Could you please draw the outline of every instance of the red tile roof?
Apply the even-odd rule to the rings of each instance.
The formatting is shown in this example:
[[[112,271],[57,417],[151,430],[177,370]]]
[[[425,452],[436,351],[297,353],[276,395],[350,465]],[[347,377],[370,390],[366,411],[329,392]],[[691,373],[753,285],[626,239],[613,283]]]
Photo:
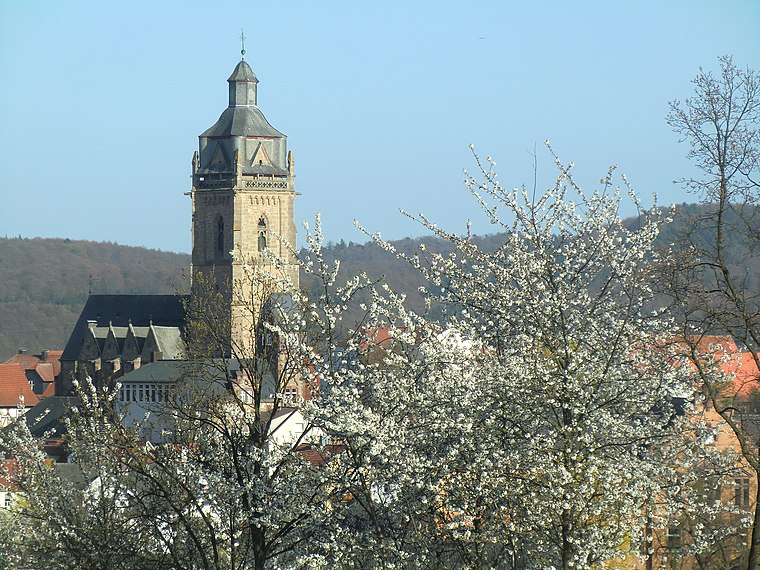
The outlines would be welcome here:
[[[19,363],[6,363],[0,365],[0,407],[18,407],[20,395],[24,397],[24,404],[27,408],[36,405],[39,401],[38,396],[32,391],[23,369]]]
[[[713,335],[700,338],[697,344],[698,351],[702,354],[711,356],[720,362],[721,371],[731,378],[731,387],[726,395],[731,396],[739,395],[745,396],[754,390],[760,390],[760,371],[750,352],[741,352],[732,337],[727,335]]]
[[[727,372],[734,374],[733,385],[737,394],[746,395],[755,390],[760,390],[760,371],[750,352],[744,352],[729,366]]]
[[[38,355],[24,354],[16,354],[5,362],[6,364],[17,363],[21,365],[24,370],[36,370],[45,381],[53,381],[47,380],[45,375],[40,371],[40,367],[51,368],[53,376],[59,375],[61,369],[60,358],[63,352],[62,350],[48,350],[45,360],[42,359],[42,354]]]
[[[16,471],[17,465],[14,459],[9,458],[4,460],[0,466],[0,490],[9,491],[16,490],[16,486],[11,482]]]
[[[17,354],[5,361],[6,364],[15,363],[20,364],[24,370],[33,369],[40,361],[39,357],[31,354]]]
[[[7,360],[4,364],[17,364],[22,367],[27,377],[27,380],[32,383],[33,390],[42,390],[42,394],[38,394],[38,398],[43,398],[49,396],[54,395],[54,384],[55,376],[59,374],[61,369],[60,358],[63,352],[62,350],[48,350],[39,355],[25,354],[17,354]]]
[[[46,387],[42,394],[39,394],[38,397],[41,400],[55,395],[55,384],[51,382]]]
[[[37,372],[44,382],[53,382],[55,377],[53,364],[49,362],[41,362],[35,366],[35,371]]]
[[[345,446],[341,444],[328,444],[323,448],[319,448],[307,443],[302,443],[294,450],[297,452],[307,461],[313,465],[321,466],[327,464],[334,455],[341,453],[345,450]]]

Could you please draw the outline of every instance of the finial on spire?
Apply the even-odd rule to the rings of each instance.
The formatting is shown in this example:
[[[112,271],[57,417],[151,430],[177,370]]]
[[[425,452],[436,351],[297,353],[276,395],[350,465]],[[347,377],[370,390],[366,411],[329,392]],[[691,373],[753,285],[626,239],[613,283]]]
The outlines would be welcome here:
[[[240,35],[241,43],[241,60],[244,60],[245,52],[246,54],[245,47],[245,38],[246,40],[244,33],[243,28],[241,28],[241,37]]]

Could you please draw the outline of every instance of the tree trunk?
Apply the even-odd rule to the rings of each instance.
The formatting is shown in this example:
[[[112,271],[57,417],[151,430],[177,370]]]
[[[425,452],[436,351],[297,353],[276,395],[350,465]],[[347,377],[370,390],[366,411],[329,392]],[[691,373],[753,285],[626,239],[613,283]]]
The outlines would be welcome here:
[[[572,550],[573,550],[571,542],[569,541],[570,527],[569,523],[567,521],[567,516],[563,515],[562,528],[561,562],[563,570],[572,570]]]
[[[760,566],[760,536],[760,481],[758,481],[755,498],[753,522],[750,535],[750,547],[748,555],[747,566],[747,570],[757,570]]]

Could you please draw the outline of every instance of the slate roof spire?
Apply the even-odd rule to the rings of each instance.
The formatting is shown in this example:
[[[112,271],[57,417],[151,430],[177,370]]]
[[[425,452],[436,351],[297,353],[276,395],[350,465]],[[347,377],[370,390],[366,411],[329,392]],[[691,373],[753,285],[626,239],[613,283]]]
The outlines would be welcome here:
[[[247,62],[242,58],[228,79],[229,87],[229,107],[242,106],[257,106],[257,88],[258,80]],[[242,54],[246,53],[244,49],[240,53]]]
[[[271,126],[257,105],[257,88],[258,80],[247,62],[242,57],[228,79],[229,93],[229,104],[214,125],[202,133],[199,138],[199,158],[195,173],[202,176],[208,173],[236,172],[235,157],[238,150],[243,173],[250,174],[288,175],[286,139],[285,135]],[[263,144],[266,150],[258,149]]]

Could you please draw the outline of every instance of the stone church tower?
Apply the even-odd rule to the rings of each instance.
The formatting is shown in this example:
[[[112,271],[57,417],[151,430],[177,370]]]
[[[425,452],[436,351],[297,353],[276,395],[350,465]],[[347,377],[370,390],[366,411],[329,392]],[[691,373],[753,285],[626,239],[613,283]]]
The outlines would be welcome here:
[[[294,220],[294,164],[292,152],[287,151],[286,136],[271,126],[258,107],[257,94],[258,80],[246,61],[242,58],[229,78],[229,104],[215,124],[199,136],[199,151],[194,154],[192,164],[192,264],[193,296],[201,284],[213,287],[221,296],[225,311],[230,317],[233,352],[251,352],[255,351],[255,327],[264,303],[276,290],[272,283],[285,276],[289,277],[294,287],[298,287],[299,272],[291,251],[296,246],[296,232]],[[246,272],[246,267],[255,267],[274,277],[270,284],[252,283]],[[273,254],[285,263],[275,263],[269,254]]]

